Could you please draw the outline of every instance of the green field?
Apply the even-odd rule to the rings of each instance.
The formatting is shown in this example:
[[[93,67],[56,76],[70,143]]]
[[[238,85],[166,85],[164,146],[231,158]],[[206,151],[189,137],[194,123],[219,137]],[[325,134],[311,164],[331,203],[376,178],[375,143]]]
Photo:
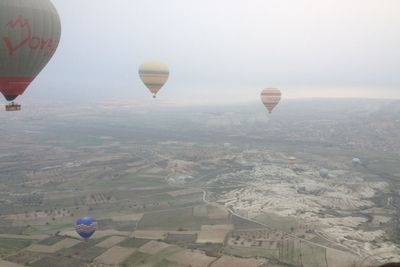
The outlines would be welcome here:
[[[29,264],[37,261],[44,257],[48,256],[48,254],[42,253],[37,253],[26,251],[23,251],[25,250],[19,252],[6,258],[4,258],[8,261],[13,262],[24,265],[29,265]]]
[[[98,190],[109,190],[110,188],[114,188],[122,186],[137,187],[141,187],[161,185],[166,184],[163,176],[158,175],[154,174],[150,176],[138,174],[128,174],[108,180],[104,180],[96,181],[94,186]]]
[[[161,261],[154,264],[153,267],[191,267],[189,266],[182,265],[174,262],[169,261],[164,259],[165,260],[161,260]]]
[[[248,229],[265,229],[265,227],[259,224],[246,220],[236,216],[232,216],[232,221],[234,225],[235,229],[235,230]]]
[[[120,265],[124,266],[122,267],[126,267],[137,266],[145,264],[151,256],[152,255],[146,254],[138,251],[134,253]]]
[[[0,257],[2,257],[2,258],[8,255],[15,253],[20,250],[26,247],[27,247],[33,243],[32,240],[18,239],[11,239],[1,238],[0,241]]]
[[[151,240],[136,238],[132,238],[125,240],[117,245],[120,245],[118,246],[133,248],[138,248],[150,241]]]
[[[57,236],[52,236],[46,239],[42,240],[39,242],[38,243],[38,244],[43,245],[45,245],[50,246],[55,244],[64,239],[65,239],[64,237],[60,236],[59,236],[55,235]]]
[[[136,224],[136,221],[116,222],[111,219],[103,219],[101,220],[97,220],[98,224],[98,229],[104,230],[113,229],[119,231],[133,231],[134,228]]]
[[[176,247],[169,247],[154,255],[151,255],[143,253],[138,251],[132,254],[129,258],[125,260],[122,264],[123,267],[131,267],[148,266],[159,267],[170,266],[174,266],[178,267],[181,266],[181,265],[167,261],[165,258],[182,250],[182,248]]]
[[[168,234],[166,239],[164,241],[167,243],[174,244],[185,247],[191,244],[195,244],[197,239],[198,234]]]
[[[28,228],[27,227],[23,234],[31,235],[32,234],[36,235],[41,234],[45,234],[47,235],[54,234],[67,228],[70,228],[75,224],[71,221],[70,223],[66,223],[54,221],[50,221],[49,225],[44,225],[32,226]]]
[[[328,267],[327,265],[326,254],[326,250],[327,249],[316,246],[302,242],[301,247],[301,260],[303,264],[304,267]]]
[[[231,220],[227,219],[222,219],[214,220],[206,218],[193,216],[193,210],[192,206],[187,208],[181,208],[173,210],[161,211],[156,212],[146,213],[140,222],[138,229],[145,230],[161,229],[166,230],[200,230],[201,225],[218,224],[229,224]]]
[[[79,243],[74,246],[73,247],[61,250],[59,253],[65,257],[69,258],[71,257],[78,258],[85,261],[91,261],[95,258],[99,256],[107,250],[108,249],[104,248],[96,247],[95,245],[105,240],[107,238],[103,238],[101,239],[96,239],[98,240],[91,239],[88,241]]]
[[[47,256],[43,258],[42,258],[35,262],[30,265],[30,266],[35,267],[61,267],[65,267],[80,266],[81,262],[81,260],[75,258],[69,257],[51,256]]]
[[[276,259],[275,260],[279,258],[279,251],[277,250],[268,250],[264,248],[251,247],[242,247],[226,246],[222,248],[222,252],[226,254],[245,258],[254,257],[260,257],[272,259]]]
[[[275,214],[269,213],[265,213],[256,217],[255,220],[259,222],[267,225],[271,228],[277,230],[289,233],[293,231],[291,230],[297,228],[297,222],[295,218],[289,217],[285,217],[279,216]]]

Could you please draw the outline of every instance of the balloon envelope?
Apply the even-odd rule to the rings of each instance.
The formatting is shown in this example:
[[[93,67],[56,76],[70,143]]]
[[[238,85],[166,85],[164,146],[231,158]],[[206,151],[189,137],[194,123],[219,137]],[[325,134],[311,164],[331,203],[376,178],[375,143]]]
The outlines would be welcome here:
[[[139,75],[141,79],[143,82],[153,95],[155,98],[155,96],[167,81],[169,76],[169,69],[167,65],[163,63],[159,62],[144,62],[139,68]]]
[[[327,178],[329,175],[329,170],[328,170],[324,168],[323,168],[321,169],[320,169],[319,173],[322,178]]]
[[[362,161],[358,158],[353,158],[352,160],[352,164],[356,166],[358,165],[362,165]]]
[[[265,88],[261,93],[261,98],[262,102],[270,113],[271,113],[276,106],[277,106],[281,99],[281,92],[279,89],[273,88]]]
[[[57,49],[61,34],[61,26],[59,17],[55,8],[50,0],[2,0],[0,3],[0,91],[8,101],[14,100],[17,96],[22,94],[33,80],[47,64]]]
[[[87,239],[91,237],[95,232],[97,228],[97,223],[95,219],[91,217],[83,217],[81,218],[80,218],[76,221],[75,228],[76,231],[82,238]]]
[[[288,165],[292,166],[296,164],[297,160],[295,157],[289,157],[288,160]]]

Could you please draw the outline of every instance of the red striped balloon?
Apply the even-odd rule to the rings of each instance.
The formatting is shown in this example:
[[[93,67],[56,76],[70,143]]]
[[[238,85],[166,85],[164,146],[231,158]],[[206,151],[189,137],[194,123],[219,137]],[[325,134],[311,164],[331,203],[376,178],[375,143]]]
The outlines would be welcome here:
[[[279,89],[273,88],[265,88],[261,93],[261,98],[262,102],[270,113],[271,113],[273,109],[277,106],[281,99],[281,92]]]
[[[295,165],[297,161],[298,160],[294,157],[289,157],[288,160],[288,165],[291,166]]]

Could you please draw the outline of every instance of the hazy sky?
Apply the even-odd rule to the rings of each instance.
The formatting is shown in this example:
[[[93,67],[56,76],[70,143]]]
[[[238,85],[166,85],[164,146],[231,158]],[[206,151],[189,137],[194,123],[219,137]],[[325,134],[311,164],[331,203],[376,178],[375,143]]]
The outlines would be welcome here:
[[[258,100],[260,89],[271,86],[282,88],[286,98],[332,96],[336,97],[347,96],[400,98],[400,0],[192,0],[52,0],[60,14],[63,29],[61,42],[56,55],[26,94],[30,97],[39,97],[44,95],[82,99],[107,98],[145,99],[152,102],[151,95],[142,84],[137,74],[137,66],[147,60],[162,60],[170,66],[170,79],[158,96],[164,100],[201,102],[207,100],[212,102]]]

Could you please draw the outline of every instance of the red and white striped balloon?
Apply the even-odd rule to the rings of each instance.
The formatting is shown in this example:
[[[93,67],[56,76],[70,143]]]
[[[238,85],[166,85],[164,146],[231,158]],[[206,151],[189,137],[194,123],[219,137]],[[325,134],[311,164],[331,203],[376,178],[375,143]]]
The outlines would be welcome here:
[[[281,99],[281,95],[282,95],[280,90],[275,88],[265,88],[261,93],[261,98],[262,102],[270,113],[271,113],[273,109],[277,106]]]

